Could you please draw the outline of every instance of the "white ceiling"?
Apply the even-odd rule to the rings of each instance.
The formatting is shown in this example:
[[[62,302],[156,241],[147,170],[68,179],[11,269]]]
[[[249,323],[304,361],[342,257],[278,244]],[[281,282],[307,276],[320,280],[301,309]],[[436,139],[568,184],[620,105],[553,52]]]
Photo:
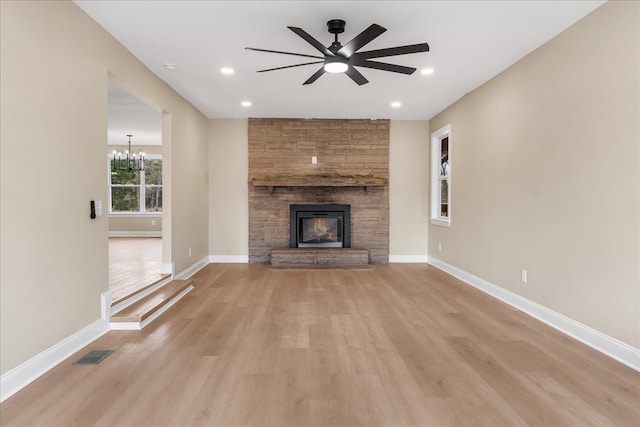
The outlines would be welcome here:
[[[75,0],[76,4],[117,39],[152,71],[210,118],[275,117],[428,119],[555,36],[603,3],[598,1],[283,1],[121,1]],[[286,27],[299,26],[327,46],[333,41],[333,35],[327,32],[326,21],[335,18],[346,20],[346,31],[338,37],[343,45],[374,22],[389,30],[359,50],[363,51],[426,42],[430,44],[430,52],[379,59],[380,61],[419,68],[417,72],[410,76],[363,68],[359,69],[370,82],[360,87],[343,74],[325,74],[312,85],[301,84],[320,67],[313,65],[257,74],[257,70],[306,62],[305,58],[244,50],[251,47],[318,55],[316,50]],[[229,76],[220,73],[220,67],[233,67],[236,73]],[[434,74],[427,76],[419,74],[424,67],[434,67]],[[164,63],[176,63],[177,71],[165,70]],[[402,108],[390,108],[391,101],[402,101]],[[247,109],[239,104],[248,99],[254,104]]]
[[[108,88],[109,103],[108,108],[108,145],[128,145],[128,134],[132,134],[132,146],[161,145],[162,141],[161,132],[161,114],[150,107],[142,101],[129,93],[114,81],[110,81]]]

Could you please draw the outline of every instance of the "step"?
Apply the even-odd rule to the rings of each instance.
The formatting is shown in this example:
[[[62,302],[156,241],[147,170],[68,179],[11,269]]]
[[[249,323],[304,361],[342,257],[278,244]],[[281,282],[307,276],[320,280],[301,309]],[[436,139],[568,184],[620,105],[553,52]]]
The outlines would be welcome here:
[[[128,307],[133,305],[170,283],[172,279],[170,275],[166,275],[162,279],[155,282],[149,286],[147,286],[130,295],[124,299],[118,299],[114,304],[112,301],[111,310],[111,317],[122,311]]]
[[[325,267],[338,268],[367,268],[369,265],[369,250],[360,248],[274,248],[271,252],[271,266],[279,268],[321,268]]]
[[[170,274],[160,274],[158,279],[152,282],[137,289],[129,294],[113,299],[111,305],[113,307],[125,301],[136,297],[140,295],[144,296],[145,292],[159,284],[163,282],[171,276]]]
[[[194,280],[174,280],[133,304],[125,308],[111,317],[111,329],[118,330],[140,330],[169,308],[194,288],[193,284]]]

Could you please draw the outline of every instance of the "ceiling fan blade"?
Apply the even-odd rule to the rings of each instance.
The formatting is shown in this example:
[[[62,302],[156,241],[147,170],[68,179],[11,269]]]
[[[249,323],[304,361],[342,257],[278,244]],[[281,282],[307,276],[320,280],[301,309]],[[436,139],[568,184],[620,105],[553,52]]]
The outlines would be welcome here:
[[[368,80],[358,71],[354,68],[350,66],[345,73],[347,75],[355,82],[359,85],[362,85],[368,83]]]
[[[429,52],[429,45],[426,43],[422,43],[420,44],[408,45],[382,49],[361,52],[354,54],[360,59],[364,59],[384,57],[416,53],[425,52]]]
[[[325,61],[315,61],[313,62],[312,62],[297,64],[286,66],[279,67],[261,70],[256,71],[258,72],[265,72],[290,68],[315,64],[322,63]]]
[[[258,51],[261,52],[274,53],[290,55],[305,57],[315,58],[319,59],[323,59],[323,57],[297,53],[288,52],[272,50],[262,49],[257,48],[245,47],[246,50]]]
[[[310,44],[315,48],[326,56],[334,56],[334,54],[318,41],[302,29],[297,27],[288,26],[288,28],[306,41]]]
[[[320,69],[313,74],[310,78],[306,80],[303,84],[304,85],[312,84],[314,82],[321,76],[325,73],[324,67],[321,67]]]
[[[368,28],[353,38],[350,42],[343,46],[338,51],[339,55],[348,58],[356,52],[365,45],[370,42],[381,34],[388,30],[387,29],[377,24],[371,24]]]
[[[386,63],[374,61],[364,60],[358,58],[351,61],[352,65],[368,68],[399,73],[406,74],[413,74],[416,70],[416,68],[409,67]]]
[[[340,48],[337,53],[343,57],[348,58],[361,48],[367,44],[386,31],[384,27],[376,24],[372,24],[366,29],[358,35],[345,45]]]

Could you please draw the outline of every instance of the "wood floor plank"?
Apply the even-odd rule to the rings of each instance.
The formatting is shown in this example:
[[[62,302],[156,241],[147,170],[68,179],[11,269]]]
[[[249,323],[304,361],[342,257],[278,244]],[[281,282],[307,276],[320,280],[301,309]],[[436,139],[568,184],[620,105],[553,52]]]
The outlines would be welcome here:
[[[114,237],[109,239],[109,287],[114,303],[124,299],[128,296],[168,276],[160,274],[162,262],[162,238],[136,238]]]
[[[640,425],[640,374],[428,265],[379,265],[371,270],[274,270],[261,265],[210,264],[193,277],[195,288],[163,316],[141,331],[111,331],[0,405],[0,426],[62,425],[67,426],[355,426],[633,426]],[[110,348],[116,351],[97,366],[80,366],[71,364],[89,349]]]

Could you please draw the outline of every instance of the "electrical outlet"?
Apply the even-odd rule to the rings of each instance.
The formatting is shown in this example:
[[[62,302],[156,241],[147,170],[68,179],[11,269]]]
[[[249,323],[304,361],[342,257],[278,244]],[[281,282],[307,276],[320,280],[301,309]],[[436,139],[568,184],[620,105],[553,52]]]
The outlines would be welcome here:
[[[521,272],[521,282],[526,284],[527,282],[527,276],[528,274],[526,269],[522,269]]]
[[[317,156],[312,156],[311,159],[311,163],[313,164],[317,164]]]
[[[438,243],[438,251],[441,252],[442,250],[442,243]]]
[[[156,222],[153,218],[151,221],[151,225],[154,226],[156,225]]]
[[[188,250],[188,255],[190,259],[192,255],[192,250],[190,247]]]

